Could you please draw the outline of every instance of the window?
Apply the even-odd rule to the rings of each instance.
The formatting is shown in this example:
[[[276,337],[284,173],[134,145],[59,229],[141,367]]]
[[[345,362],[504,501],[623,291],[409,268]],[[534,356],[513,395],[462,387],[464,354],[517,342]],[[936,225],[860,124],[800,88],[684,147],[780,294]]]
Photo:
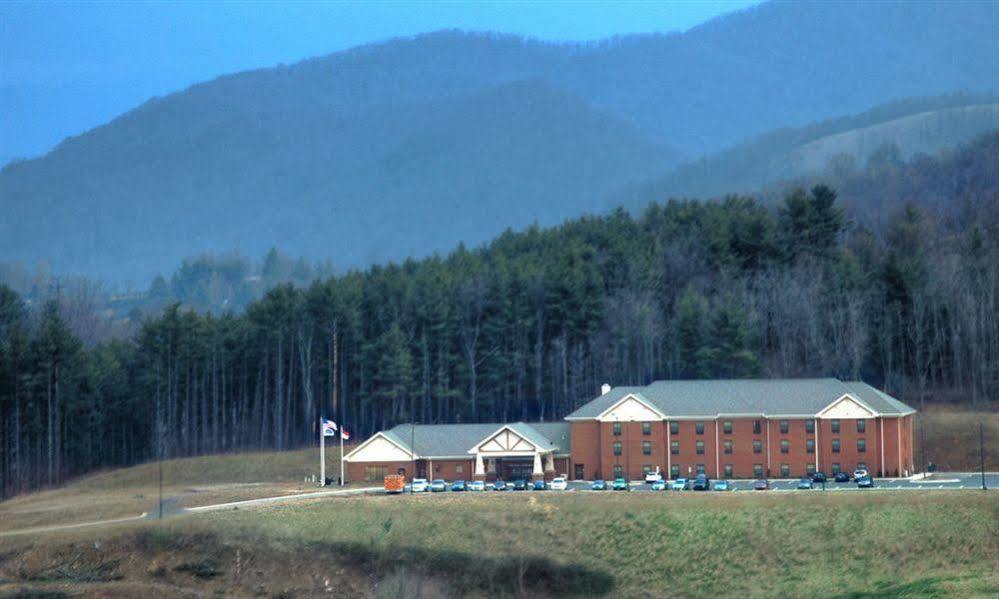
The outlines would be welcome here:
[[[841,467],[840,463],[832,463],[831,467],[831,471],[833,475],[837,474],[841,472]]]
[[[649,441],[643,441],[642,446],[642,451],[643,455],[651,455],[652,453],[652,443]]]
[[[725,464],[723,468],[724,476],[730,479],[733,475],[733,466],[730,464]]]
[[[619,442],[614,442],[613,445],[613,455],[618,456],[622,455],[622,444]]]
[[[651,433],[651,423],[649,422],[643,422],[641,423],[642,427],[642,434],[645,435],[650,435]]]
[[[652,466],[650,465],[644,465],[642,466],[643,476],[649,474],[652,470]]]
[[[754,472],[754,476],[757,478],[762,478],[764,473],[763,466],[762,464],[754,464],[753,468]]]
[[[865,453],[866,451],[866,440],[864,439],[858,439],[857,442],[857,449],[858,453]]]
[[[723,422],[723,430],[724,434],[731,434],[733,431],[733,423],[730,421],[727,421]]]
[[[763,449],[763,446],[762,441],[758,440],[754,440],[753,443],[753,449],[754,453],[762,453]]]
[[[585,480],[585,469],[584,464],[575,464],[574,467],[575,474],[574,479],[579,480]]]
[[[671,444],[671,454],[676,455],[680,454],[679,446],[679,442],[677,441],[672,441]]]
[[[613,435],[618,436],[620,436],[622,431],[622,424],[618,422],[613,423]]]
[[[670,478],[674,479],[678,477],[680,472],[680,466],[675,464],[670,466]]]
[[[696,474],[700,475],[706,473],[705,466],[704,464],[697,464],[696,467]]]
[[[785,463],[780,465],[780,469],[781,477],[786,478],[790,476],[790,469],[788,464]]]
[[[753,430],[754,434],[760,434],[762,429],[761,422],[760,420],[756,420],[754,421]]]
[[[696,422],[695,425],[695,431],[697,435],[703,435],[704,433],[704,422]]]
[[[623,478],[623,467],[619,465],[615,465],[613,470],[614,474],[614,478]]]
[[[727,454],[732,454],[733,452],[733,442],[731,441],[725,441],[724,444],[724,453]]]
[[[783,434],[787,434],[789,431],[789,421],[787,420],[780,420],[779,423],[780,428],[780,432]]]
[[[866,420],[862,419],[858,419],[856,423],[857,431],[858,433],[862,433],[866,432]]]
[[[812,439],[807,439],[806,442],[806,452],[809,453],[814,453],[815,451],[815,441]]]
[[[704,442],[702,441],[696,441],[696,453],[700,455],[700,454],[704,454]]]
[[[815,421],[810,419],[806,420],[805,424],[807,433],[814,433],[815,429]]]
[[[831,431],[833,433],[839,433],[840,431],[840,420],[836,419],[834,419],[830,421]]]
[[[806,464],[806,472],[808,475],[812,475],[816,472],[815,464],[811,463],[807,463],[809,464]]]
[[[671,421],[670,424],[670,430],[671,434],[678,434],[679,432],[679,422],[675,421]]]
[[[838,439],[833,439],[832,442],[832,452],[835,453],[840,453],[840,440]]]
[[[780,449],[781,453],[789,453],[790,446],[790,442],[786,439],[782,439],[780,443]]]
[[[364,480],[367,482],[382,481],[388,472],[388,468],[385,466],[364,466]]]
[[[455,467],[455,473],[458,474],[462,474],[463,472],[463,465],[461,464],[457,464]]]

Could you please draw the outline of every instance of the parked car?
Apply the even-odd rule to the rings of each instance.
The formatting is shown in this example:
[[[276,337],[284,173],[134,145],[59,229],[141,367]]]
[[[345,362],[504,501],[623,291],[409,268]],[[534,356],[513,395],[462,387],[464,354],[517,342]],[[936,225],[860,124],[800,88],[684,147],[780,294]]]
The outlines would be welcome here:
[[[655,471],[651,471],[645,474],[645,483],[653,483],[664,480],[660,471],[658,466]]]
[[[863,477],[857,478],[856,483],[858,488],[873,488],[874,484],[873,483],[873,479],[869,476],[865,476]]]
[[[598,479],[593,481],[591,485],[591,490],[600,491],[607,490],[607,484],[603,479]]]
[[[817,471],[812,474],[812,481],[819,484],[824,483],[828,480],[826,476],[822,471]]]
[[[801,478],[798,483],[797,486],[798,489],[813,489],[813,484],[812,479],[806,476]]]
[[[410,490],[414,493],[424,492],[428,491],[429,483],[425,478],[417,478],[412,481],[410,486]]]
[[[834,477],[835,482],[840,483],[846,482],[850,482],[851,478],[850,474],[846,472],[842,471],[835,474]]]
[[[522,479],[519,479],[513,482],[513,490],[520,491],[527,490],[528,484],[526,480]]]
[[[430,483],[429,488],[431,492],[443,492],[447,490],[447,484],[445,480],[441,479],[435,479]]]
[[[467,483],[463,480],[456,480],[451,486],[451,491],[456,492],[464,491],[468,490]]]
[[[630,487],[628,481],[624,478],[616,478],[613,483],[612,488],[613,490],[617,491],[621,490],[625,491],[629,491]]]
[[[476,480],[471,482],[468,486],[468,490],[475,492],[485,491],[486,487],[485,482],[480,480]]]
[[[689,489],[689,483],[688,479],[684,478],[678,478],[673,481],[670,487],[672,491],[683,491]]]
[[[863,468],[859,468],[853,471],[853,478],[856,480],[870,476],[868,470]]]
[[[713,489],[715,491],[727,491],[731,490],[731,486],[729,482],[725,480],[718,480],[714,482]]]
[[[493,484],[493,491],[504,491],[508,490],[508,485],[502,480],[496,480]]]
[[[544,480],[534,480],[531,486],[531,490],[540,491],[546,490],[546,484]]]
[[[652,482],[651,487],[651,491],[665,491],[667,487],[666,482],[660,478],[659,480]]]
[[[769,485],[768,480],[764,479],[760,479],[755,481],[753,486],[754,490],[761,491],[759,490],[764,490],[764,491],[769,489]]]
[[[554,491],[561,491],[567,489],[567,479],[564,477],[555,477],[549,485],[549,488]]]
[[[693,490],[698,491],[706,491],[710,489],[710,480],[706,474],[698,474],[693,484]]]

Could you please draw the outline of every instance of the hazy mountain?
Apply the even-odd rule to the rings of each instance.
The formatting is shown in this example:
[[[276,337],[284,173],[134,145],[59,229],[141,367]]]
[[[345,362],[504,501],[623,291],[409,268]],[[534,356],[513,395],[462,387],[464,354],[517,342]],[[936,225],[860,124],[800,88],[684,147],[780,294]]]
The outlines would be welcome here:
[[[30,263],[47,259],[54,269],[143,282],[197,252],[235,250],[258,256],[275,244],[292,253],[332,259],[341,268],[485,241],[505,227],[552,223],[583,212],[605,209],[618,200],[613,191],[632,187],[681,163],[781,126],[802,124],[862,110],[893,99],[963,91],[998,91],[999,14],[990,3],[779,3],[735,13],[681,34],[632,36],[592,45],[548,44],[506,36],[445,32],[371,45],[295,64],[225,76],[149,102],[103,126],[67,140],[41,159],[10,164],[0,172],[0,258]]]
[[[667,175],[617,196],[631,206],[640,207],[651,200],[664,197],[710,197],[736,192],[755,192],[779,182],[821,174],[840,176],[863,167],[867,161],[883,153],[898,154],[891,159],[904,160],[918,154],[931,154],[969,141],[986,132],[999,129],[999,96],[981,95],[950,95],[941,97],[916,99],[889,103],[856,115],[826,120],[799,128],[783,128],[752,139],[702,159],[678,167]]]

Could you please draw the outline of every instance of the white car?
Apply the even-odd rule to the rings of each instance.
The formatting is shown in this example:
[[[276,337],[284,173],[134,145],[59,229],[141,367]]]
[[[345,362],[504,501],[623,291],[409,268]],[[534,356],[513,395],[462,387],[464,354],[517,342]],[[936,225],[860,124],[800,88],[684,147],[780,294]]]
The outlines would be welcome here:
[[[654,471],[647,472],[645,478],[645,483],[654,483],[663,481],[662,475],[658,468]]]
[[[853,473],[853,477],[858,480],[869,476],[868,470],[861,468],[857,468]]]
[[[554,491],[565,490],[567,489],[567,482],[566,478],[562,477],[556,477],[550,482],[549,488]]]
[[[411,488],[412,492],[415,493],[427,492],[429,488],[429,484],[427,479],[421,478],[417,478],[412,481]]]
[[[481,480],[477,480],[471,482],[468,486],[469,491],[485,491],[486,487],[485,482]]]

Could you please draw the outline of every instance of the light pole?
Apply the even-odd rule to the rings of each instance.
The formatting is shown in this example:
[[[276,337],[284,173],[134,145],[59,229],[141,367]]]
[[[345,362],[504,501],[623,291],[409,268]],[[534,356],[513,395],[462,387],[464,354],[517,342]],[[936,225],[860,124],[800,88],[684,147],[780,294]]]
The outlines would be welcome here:
[[[985,475],[984,441],[984,424],[980,422],[979,428],[980,430],[980,457],[981,479],[982,490],[987,490]]]

